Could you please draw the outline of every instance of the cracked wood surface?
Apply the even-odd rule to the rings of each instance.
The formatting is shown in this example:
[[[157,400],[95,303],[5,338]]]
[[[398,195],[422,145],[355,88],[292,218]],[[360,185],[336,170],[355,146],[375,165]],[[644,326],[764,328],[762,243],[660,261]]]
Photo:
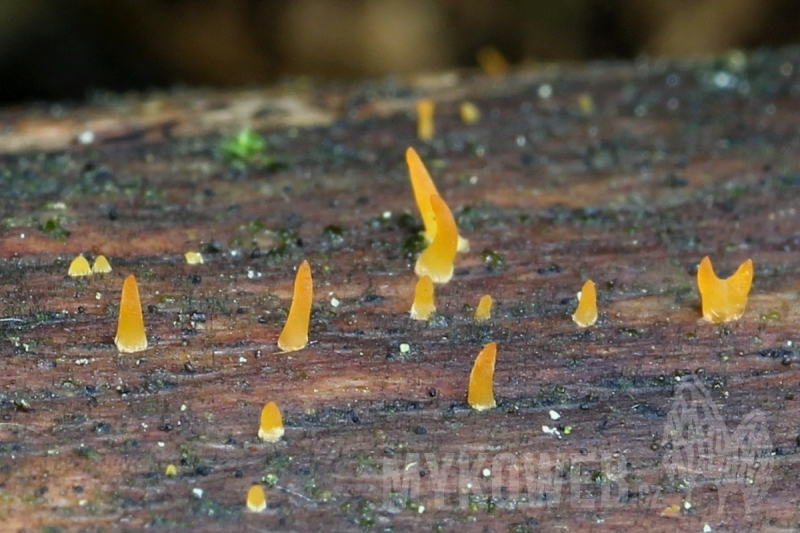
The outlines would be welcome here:
[[[495,77],[458,73],[348,85],[291,83],[242,93],[188,90],[162,94],[98,97],[87,106],[37,106],[0,110],[0,175],[3,223],[0,244],[0,530],[379,531],[606,531],[640,529],[655,531],[790,531],[798,524],[797,306],[800,286],[800,156],[800,49],[702,60],[552,66]],[[416,146],[473,249],[457,257],[455,279],[436,289],[437,317],[425,324],[410,320],[419,222],[403,158],[408,145]],[[743,319],[721,327],[702,321],[693,274],[705,254],[725,276],[750,256],[755,262],[755,284]],[[304,257],[313,267],[315,294],[309,348],[282,355],[275,344],[289,305],[295,268]],[[118,354],[113,343],[121,281],[132,272],[138,279],[151,348],[138,354]],[[232,166],[217,153],[221,137],[246,125],[257,128],[282,166]],[[499,407],[479,414],[466,405],[466,389],[472,362],[483,344],[498,342],[494,391]],[[586,330],[574,325],[575,294],[589,277],[597,283],[600,321]],[[272,399],[282,408],[287,434],[275,445],[257,440],[260,409]],[[77,253],[108,255],[114,272],[82,279],[66,278],[68,264]],[[436,137],[427,144],[415,139],[414,103],[421,96],[436,101]],[[670,428],[692,437],[717,428],[726,444],[675,459],[679,437]],[[268,509],[259,515],[244,510],[247,489],[258,481],[267,489]],[[496,300],[491,320],[476,324],[471,311],[485,292]],[[476,103],[483,115],[477,124],[462,124],[457,110],[464,99]],[[750,471],[729,473],[738,442]],[[206,264],[187,266],[184,252],[202,250]],[[177,477],[163,475],[169,463],[177,465]]]

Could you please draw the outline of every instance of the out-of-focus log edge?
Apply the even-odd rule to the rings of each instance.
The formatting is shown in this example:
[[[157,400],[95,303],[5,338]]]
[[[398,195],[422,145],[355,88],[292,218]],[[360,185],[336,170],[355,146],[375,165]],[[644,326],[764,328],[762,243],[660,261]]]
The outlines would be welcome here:
[[[799,347],[800,231],[800,50],[786,50],[679,62],[660,60],[532,68],[497,77],[460,73],[339,85],[292,81],[273,88],[231,92],[188,90],[143,96],[95,95],[90,105],[41,105],[0,110],[0,530],[209,531],[613,531],[794,530],[798,522]],[[473,249],[458,256],[454,281],[436,289],[438,317],[427,324],[412,321],[414,238],[419,222],[403,159],[407,146],[416,146]],[[746,313],[740,321],[720,327],[701,320],[694,275],[704,254],[727,276],[748,256],[755,261],[755,281]],[[275,343],[286,316],[296,267],[304,257],[312,264],[316,296],[308,348],[282,355]],[[118,355],[113,342],[121,282],[130,272],[137,275],[151,346],[145,353]],[[250,124],[267,139],[269,154],[285,165],[232,167],[217,154],[221,137]],[[494,388],[499,407],[479,414],[465,404],[473,357],[491,339],[499,343]],[[589,277],[598,284],[599,322],[579,330],[572,321],[577,291]],[[261,407],[273,399],[282,409],[287,434],[277,445],[256,439]],[[77,253],[108,255],[114,272],[81,279],[66,278],[68,263]],[[422,96],[436,102],[436,137],[426,144],[415,139],[414,102]],[[246,490],[256,481],[267,487],[268,509],[259,515],[245,511]],[[485,292],[496,300],[491,321],[475,323],[471,311]],[[468,125],[459,119],[459,105],[467,99],[481,109],[481,121]],[[202,250],[206,264],[189,267],[182,254]],[[177,477],[164,477],[169,462],[178,466]]]

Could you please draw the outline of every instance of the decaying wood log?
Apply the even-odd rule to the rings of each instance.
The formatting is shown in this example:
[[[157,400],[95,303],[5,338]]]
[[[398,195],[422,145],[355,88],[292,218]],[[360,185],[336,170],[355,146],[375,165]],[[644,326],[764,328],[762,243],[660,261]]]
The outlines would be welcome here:
[[[275,531],[612,531],[794,530],[798,522],[798,290],[800,286],[800,136],[800,49],[700,60],[554,66],[496,77],[461,72],[406,80],[392,78],[349,86],[294,83],[246,92],[183,91],[145,96],[112,96],[89,103],[0,111],[0,172],[3,222],[0,261],[0,530],[7,531]],[[436,288],[437,317],[427,322],[409,320],[420,225],[403,158],[407,146],[416,146],[473,249],[457,257],[455,279]],[[705,254],[724,276],[752,257],[756,275],[746,314],[736,322],[718,325],[702,321],[694,272]],[[281,354],[275,344],[287,313],[296,267],[304,257],[311,263],[316,291],[308,348]],[[136,273],[151,348],[135,354],[118,354],[113,342],[122,280]],[[493,390],[499,406],[477,413],[465,401],[473,358],[490,340],[499,343]],[[280,406],[287,433],[276,445],[256,438],[261,407],[271,399]],[[600,321],[580,329],[571,319],[584,280],[597,283]],[[108,255],[114,272],[73,279],[66,276],[68,264],[78,253]],[[436,136],[426,144],[415,139],[414,103],[423,96],[436,102]],[[222,141],[247,125],[259,132],[267,143],[241,155]],[[243,502],[252,483],[263,483],[269,504],[263,513],[247,512]],[[471,311],[485,292],[495,299],[492,319],[475,323]],[[477,104],[482,120],[466,125],[458,116],[462,101]],[[187,265],[186,251],[201,251],[205,264]]]

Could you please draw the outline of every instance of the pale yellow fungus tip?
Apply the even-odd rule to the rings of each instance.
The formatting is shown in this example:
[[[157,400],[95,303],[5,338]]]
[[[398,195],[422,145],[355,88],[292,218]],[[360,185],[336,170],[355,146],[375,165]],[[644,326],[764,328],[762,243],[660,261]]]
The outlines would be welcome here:
[[[258,438],[263,441],[268,442],[276,442],[282,438],[284,434],[284,429],[281,412],[275,402],[270,401],[266,404],[261,411],[260,424],[258,432]]]
[[[96,274],[102,274],[109,273],[113,270],[107,258],[103,255],[98,255],[95,259],[94,263],[92,266],[92,272]]]
[[[714,272],[710,258],[707,256],[702,259],[697,272],[697,281],[701,299],[703,319],[712,322],[726,322],[738,320],[744,313],[752,283],[754,272],[753,261],[749,259],[742,263],[735,273],[726,279],[719,279]]]
[[[89,263],[87,259],[81,254],[73,259],[69,267],[68,272],[69,277],[80,277],[87,276],[91,275],[92,271]]]
[[[201,253],[192,251],[188,251],[190,252],[186,252],[184,256],[187,264],[191,265],[195,265],[204,264],[204,259]]]
[[[466,124],[473,124],[479,121],[481,116],[480,110],[473,102],[465,101],[460,104],[460,108],[459,108],[461,120]]]
[[[416,283],[415,296],[410,312],[411,318],[415,320],[428,320],[432,314],[436,311],[434,300],[434,286],[430,276],[425,275]]]
[[[468,402],[471,407],[478,411],[482,411],[496,407],[496,403],[493,392],[493,381],[497,349],[497,342],[491,342],[485,345],[475,360],[470,376],[468,391]]]
[[[420,140],[426,141],[431,140],[434,136],[435,131],[434,120],[434,103],[430,99],[422,98],[417,103],[417,135]]]
[[[452,214],[449,208],[441,197],[435,194],[430,196],[430,201],[437,224],[437,230],[432,242],[420,255],[415,266],[415,273],[420,277],[428,275],[434,283],[442,284],[449,282],[453,275],[454,267],[454,260],[457,252],[458,236],[456,224]]]
[[[265,492],[260,484],[253,484],[248,491],[247,495],[246,504],[249,511],[258,513],[263,511],[266,509],[267,505]]]
[[[278,340],[278,347],[285,352],[300,350],[308,344],[308,335],[313,295],[313,284],[311,271],[309,263],[305,259],[299,267],[295,279],[293,297],[287,320]]]
[[[501,52],[495,48],[490,46],[486,46],[478,50],[476,57],[477,62],[483,71],[487,74],[494,76],[502,75],[508,72],[510,67],[508,62]]]
[[[170,463],[166,467],[165,472],[165,476],[169,477],[173,477],[177,475],[177,469],[175,465]]]
[[[580,327],[589,327],[596,323],[598,316],[596,286],[592,280],[587,280],[578,294],[578,305],[576,310],[572,317],[573,321]]]
[[[474,319],[478,321],[483,321],[487,320],[491,318],[491,314],[493,303],[493,298],[488,294],[484,294],[481,298],[475,310],[474,315]]]
[[[138,288],[134,275],[129,275],[124,282],[120,301],[118,325],[115,343],[119,351],[123,353],[133,353],[145,350],[148,346]]]
[[[426,243],[431,243],[437,231],[437,227],[436,218],[431,205],[430,200],[431,195],[439,195],[438,191],[419,155],[413,147],[409,147],[406,152],[406,160],[409,171],[409,175],[416,203],[419,210],[424,226],[423,237]],[[462,238],[459,234],[457,248],[458,252],[465,252],[469,251],[469,240]]]

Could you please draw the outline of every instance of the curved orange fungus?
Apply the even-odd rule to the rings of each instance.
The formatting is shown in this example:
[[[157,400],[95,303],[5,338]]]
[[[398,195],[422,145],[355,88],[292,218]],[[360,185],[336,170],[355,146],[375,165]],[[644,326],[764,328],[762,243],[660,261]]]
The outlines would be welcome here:
[[[496,407],[496,402],[493,393],[493,379],[495,366],[497,347],[496,342],[491,342],[484,346],[475,361],[470,376],[468,391],[468,402],[471,407],[478,411],[482,411]]]
[[[752,259],[746,260],[733,275],[726,279],[719,279],[714,272],[710,258],[707,256],[702,259],[697,272],[697,281],[702,303],[702,313],[705,320],[712,322],[727,322],[739,319],[744,313],[754,274]]]
[[[446,283],[452,278],[454,269],[454,261],[457,251],[458,234],[454,218],[450,210],[442,198],[437,195],[431,195],[430,201],[437,223],[437,230],[434,238],[430,245],[420,254],[415,266],[415,273],[420,277],[428,275],[434,283]]]
[[[134,275],[129,275],[124,282],[120,301],[118,326],[115,343],[119,351],[123,353],[133,353],[145,350],[148,345],[143,318],[142,310],[137,283]]]
[[[428,320],[432,314],[436,311],[434,300],[434,286],[430,276],[425,275],[417,282],[415,290],[415,297],[410,312],[411,318],[415,320]]]
[[[293,298],[287,320],[278,340],[278,347],[285,352],[297,351],[305,347],[308,343],[308,334],[313,296],[313,284],[310,266],[305,259],[298,268],[295,280]]]
[[[433,195],[439,195],[438,191],[421,159],[413,147],[409,147],[406,152],[406,160],[409,171],[409,175],[415,199],[424,227],[422,234],[426,243],[431,243],[437,232],[437,221],[429,199]],[[469,251],[469,241],[459,235],[457,249],[460,253]]]
[[[275,402],[268,402],[262,409],[258,434],[259,439],[266,442],[277,442],[284,434],[284,429],[281,412]]]
[[[572,316],[573,321],[580,327],[588,327],[592,325],[597,321],[598,315],[596,289],[594,282],[587,279],[578,295],[579,304],[575,312]]]

